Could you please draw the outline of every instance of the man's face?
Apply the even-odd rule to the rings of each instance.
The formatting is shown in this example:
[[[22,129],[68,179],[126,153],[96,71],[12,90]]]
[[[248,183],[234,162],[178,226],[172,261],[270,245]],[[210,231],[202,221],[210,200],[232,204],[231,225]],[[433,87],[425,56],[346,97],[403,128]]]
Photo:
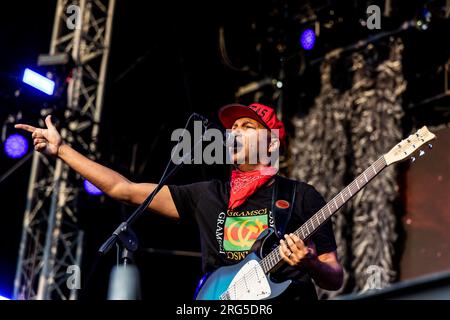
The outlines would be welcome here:
[[[260,156],[258,152],[264,151],[266,155],[270,140],[270,132],[259,122],[251,118],[244,117],[236,120],[231,128],[232,132],[236,137],[234,145],[230,151],[232,162],[236,164],[257,164],[260,160]],[[260,150],[262,146],[266,150]]]

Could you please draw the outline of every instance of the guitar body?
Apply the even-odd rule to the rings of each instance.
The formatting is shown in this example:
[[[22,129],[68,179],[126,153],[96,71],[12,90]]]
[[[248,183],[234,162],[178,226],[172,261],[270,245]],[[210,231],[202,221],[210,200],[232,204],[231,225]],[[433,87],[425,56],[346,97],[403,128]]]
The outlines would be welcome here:
[[[281,283],[274,283],[262,270],[258,270],[262,255],[264,245],[269,238],[275,233],[270,228],[263,231],[252,246],[251,251],[244,260],[235,265],[222,267],[211,273],[207,279],[203,282],[195,300],[219,300],[223,299],[240,300],[255,300],[270,299],[276,297],[286,290],[292,281],[288,280]],[[225,297],[223,293],[230,291]]]

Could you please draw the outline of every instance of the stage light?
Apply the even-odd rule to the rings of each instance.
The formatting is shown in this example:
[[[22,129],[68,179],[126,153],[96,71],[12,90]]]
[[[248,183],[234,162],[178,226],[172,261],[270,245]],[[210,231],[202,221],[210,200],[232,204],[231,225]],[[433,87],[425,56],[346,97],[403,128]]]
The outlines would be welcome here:
[[[91,195],[97,196],[102,194],[102,191],[99,189],[94,185],[87,180],[84,180],[84,187],[87,193]]]
[[[28,149],[28,142],[25,137],[19,134],[13,134],[8,137],[5,142],[4,146],[4,150],[7,156],[11,158],[20,158],[22,157],[27,153]]]
[[[0,300],[11,300],[9,298],[5,297],[0,295]]]
[[[22,81],[27,84],[47,94],[48,95],[52,95],[54,91],[55,86],[55,82],[51,80],[46,77],[39,74],[27,68],[26,68],[23,76]]]
[[[309,50],[313,49],[315,42],[315,38],[316,38],[314,30],[310,29],[305,29],[302,33],[300,38],[300,42],[303,49],[308,50]]]
[[[70,60],[70,56],[66,53],[57,53],[55,54],[40,54],[38,57],[38,63],[37,61],[38,66],[47,66],[62,65],[66,65],[68,64]]]

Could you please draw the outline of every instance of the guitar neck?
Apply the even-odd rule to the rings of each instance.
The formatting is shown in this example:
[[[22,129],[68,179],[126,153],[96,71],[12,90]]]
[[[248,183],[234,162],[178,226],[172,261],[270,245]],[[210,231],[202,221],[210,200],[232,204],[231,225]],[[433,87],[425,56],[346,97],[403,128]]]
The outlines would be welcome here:
[[[347,186],[332,199],[323,207],[303,224],[303,225],[292,233],[296,234],[302,241],[306,240],[341,207],[367,184],[387,166],[384,155],[382,156],[370,166]],[[282,259],[279,253],[279,246],[278,246],[259,262],[266,273],[270,271],[283,260]]]

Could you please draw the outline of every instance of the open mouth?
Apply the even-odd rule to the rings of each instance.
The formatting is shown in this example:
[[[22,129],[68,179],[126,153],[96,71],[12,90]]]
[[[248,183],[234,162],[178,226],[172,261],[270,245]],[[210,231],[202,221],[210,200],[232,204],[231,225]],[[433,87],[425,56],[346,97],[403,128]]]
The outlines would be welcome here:
[[[231,145],[230,148],[230,150],[231,148],[234,154],[235,154],[242,150],[243,146],[244,145],[240,142],[236,140],[235,140],[232,147]]]
[[[242,137],[238,136],[229,136],[232,138],[227,138],[226,143],[227,148],[228,146],[229,151],[233,153],[233,154],[237,153],[242,149],[244,145],[242,142]]]

